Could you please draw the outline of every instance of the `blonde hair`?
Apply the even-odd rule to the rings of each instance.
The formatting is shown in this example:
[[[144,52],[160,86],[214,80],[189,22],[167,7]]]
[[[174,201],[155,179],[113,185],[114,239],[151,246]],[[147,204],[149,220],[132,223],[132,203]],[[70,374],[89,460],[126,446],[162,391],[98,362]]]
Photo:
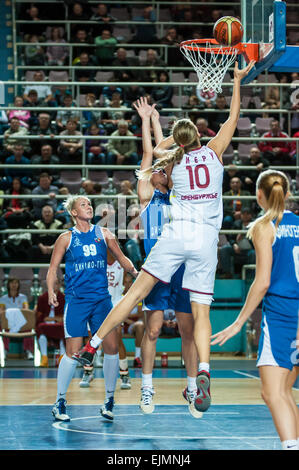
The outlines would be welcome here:
[[[257,229],[258,228],[262,228],[267,224],[276,218],[275,227],[276,230],[282,219],[285,208],[285,198],[289,190],[289,180],[283,172],[275,170],[266,170],[259,175],[256,184],[256,189],[262,190],[265,196],[269,206],[265,214],[254,221],[249,227],[247,234],[248,239],[252,239]]]
[[[73,222],[76,223],[76,219],[73,217],[72,212],[76,203],[80,198],[84,198],[88,200],[89,202],[89,198],[84,195],[69,195],[65,201],[63,202],[63,206],[66,211],[68,212],[71,217]]]
[[[173,150],[169,150],[165,151],[165,157],[164,155],[160,158],[150,167],[143,170],[136,170],[136,175],[139,180],[150,180],[153,170],[164,169],[169,165],[173,163],[179,163],[182,159],[184,154],[189,152],[193,148],[199,145],[199,138],[197,128],[191,120],[187,119],[180,119],[175,122],[172,128],[172,135],[176,146]]]

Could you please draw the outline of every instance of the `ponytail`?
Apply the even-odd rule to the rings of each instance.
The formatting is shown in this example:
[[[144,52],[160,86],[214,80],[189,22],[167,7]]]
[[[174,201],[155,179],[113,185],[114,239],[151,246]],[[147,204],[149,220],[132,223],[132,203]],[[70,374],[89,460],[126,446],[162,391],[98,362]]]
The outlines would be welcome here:
[[[168,166],[175,163],[179,163],[182,159],[185,152],[183,147],[180,146],[171,151],[167,151],[165,155],[159,159],[157,159],[155,163],[150,167],[143,170],[136,170],[135,172],[138,180],[145,180],[149,181],[151,177],[154,170],[164,169]]]
[[[154,170],[163,169],[172,164],[179,163],[182,159],[184,154],[189,152],[192,148],[197,147],[200,143],[197,128],[191,120],[187,119],[180,119],[174,123],[172,130],[172,136],[177,147],[172,150],[164,151],[163,156],[157,159],[155,163],[150,167],[143,170],[136,170],[136,175],[139,180],[145,180],[149,181]],[[158,156],[161,155],[160,151]]]
[[[257,188],[262,190],[268,202],[268,209],[264,215],[260,217],[250,225],[246,236],[251,240],[254,236],[257,229],[263,229],[266,225],[275,220],[275,231],[282,219],[285,208],[285,199],[286,195],[289,190],[289,182],[286,176],[282,172],[271,170],[267,170],[260,175],[257,181]]]

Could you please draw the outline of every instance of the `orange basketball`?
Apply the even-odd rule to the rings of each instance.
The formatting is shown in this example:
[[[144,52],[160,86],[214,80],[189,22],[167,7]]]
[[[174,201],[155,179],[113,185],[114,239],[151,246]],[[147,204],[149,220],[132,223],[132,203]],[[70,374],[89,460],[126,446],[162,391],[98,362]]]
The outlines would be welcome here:
[[[219,19],[215,24],[213,30],[214,37],[218,43],[227,46],[233,46],[241,42],[243,35],[243,31],[244,33],[243,27],[241,23],[236,17],[226,16]]]

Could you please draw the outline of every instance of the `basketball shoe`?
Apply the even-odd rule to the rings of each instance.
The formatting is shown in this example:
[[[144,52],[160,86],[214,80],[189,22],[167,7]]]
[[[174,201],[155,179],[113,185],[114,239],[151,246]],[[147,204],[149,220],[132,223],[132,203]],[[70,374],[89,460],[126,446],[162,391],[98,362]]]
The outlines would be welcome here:
[[[88,369],[85,365],[84,369],[84,373],[79,385],[80,385],[80,388],[86,388],[90,387],[90,383],[94,378],[93,367],[88,367]]]
[[[89,366],[91,366],[93,362],[94,357],[97,351],[97,349],[92,347],[88,341],[84,347],[78,352],[73,354],[72,358],[77,361],[84,366],[84,365]]]
[[[123,389],[131,389],[131,384],[130,380],[129,373],[128,369],[124,370],[120,370],[121,386],[120,388]]]
[[[153,398],[154,393],[155,393],[153,388],[149,387],[142,387],[141,390],[141,395],[140,406],[139,404],[141,411],[145,414],[149,414],[153,413],[154,409]]]
[[[211,403],[210,388],[210,375],[208,372],[204,371],[200,371],[197,376],[196,381],[196,383],[198,391],[197,397],[195,398],[194,405],[197,411],[202,412],[206,411],[209,407]]]
[[[135,368],[142,368],[142,363],[140,358],[139,357],[135,357],[134,359],[133,366]]]
[[[182,394],[184,398],[188,403],[188,408],[191,415],[195,418],[201,418],[203,413],[197,410],[194,405],[194,402],[198,394],[198,390],[195,390],[189,391],[187,387],[183,390]]]
[[[66,400],[62,398],[60,398],[54,405],[54,406],[52,409],[52,414],[55,419],[55,421],[69,422],[70,421],[70,417],[66,414]]]
[[[100,411],[102,416],[107,419],[112,421],[114,418],[113,412],[114,402],[114,398],[112,397],[106,399]]]

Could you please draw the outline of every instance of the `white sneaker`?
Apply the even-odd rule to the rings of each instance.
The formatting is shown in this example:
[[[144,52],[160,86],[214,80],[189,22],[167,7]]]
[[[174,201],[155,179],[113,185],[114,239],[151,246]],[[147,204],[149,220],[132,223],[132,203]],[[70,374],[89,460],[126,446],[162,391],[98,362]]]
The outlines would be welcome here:
[[[195,405],[194,407],[194,402],[196,398],[198,393],[196,389],[192,391],[189,391],[187,387],[186,387],[182,393],[182,394],[184,398],[188,403],[188,408],[191,415],[195,418],[202,418],[203,414],[201,411],[196,410]]]
[[[150,387],[142,387],[141,389],[141,393],[140,408],[143,413],[148,414],[153,413],[155,407],[153,401],[154,389]]]
[[[86,388],[90,387],[90,383],[94,378],[93,369],[89,370],[86,370],[84,367],[84,373],[82,378],[79,384],[80,386],[80,388]]]
[[[97,352],[94,358],[93,365],[95,367],[101,367],[103,366],[103,362],[102,355],[98,353]],[[101,351],[100,352],[101,354]]]
[[[34,358],[34,357],[31,351],[27,350],[26,353],[26,358],[29,360],[33,360]]]
[[[131,389],[131,385],[130,378],[128,374],[123,375],[123,374],[120,375],[121,379],[121,387],[119,388],[124,389]]]
[[[55,403],[53,408],[52,409],[52,415],[54,416],[55,420],[55,421],[59,421],[66,422],[70,421],[70,417],[66,414],[66,400],[62,398]]]

